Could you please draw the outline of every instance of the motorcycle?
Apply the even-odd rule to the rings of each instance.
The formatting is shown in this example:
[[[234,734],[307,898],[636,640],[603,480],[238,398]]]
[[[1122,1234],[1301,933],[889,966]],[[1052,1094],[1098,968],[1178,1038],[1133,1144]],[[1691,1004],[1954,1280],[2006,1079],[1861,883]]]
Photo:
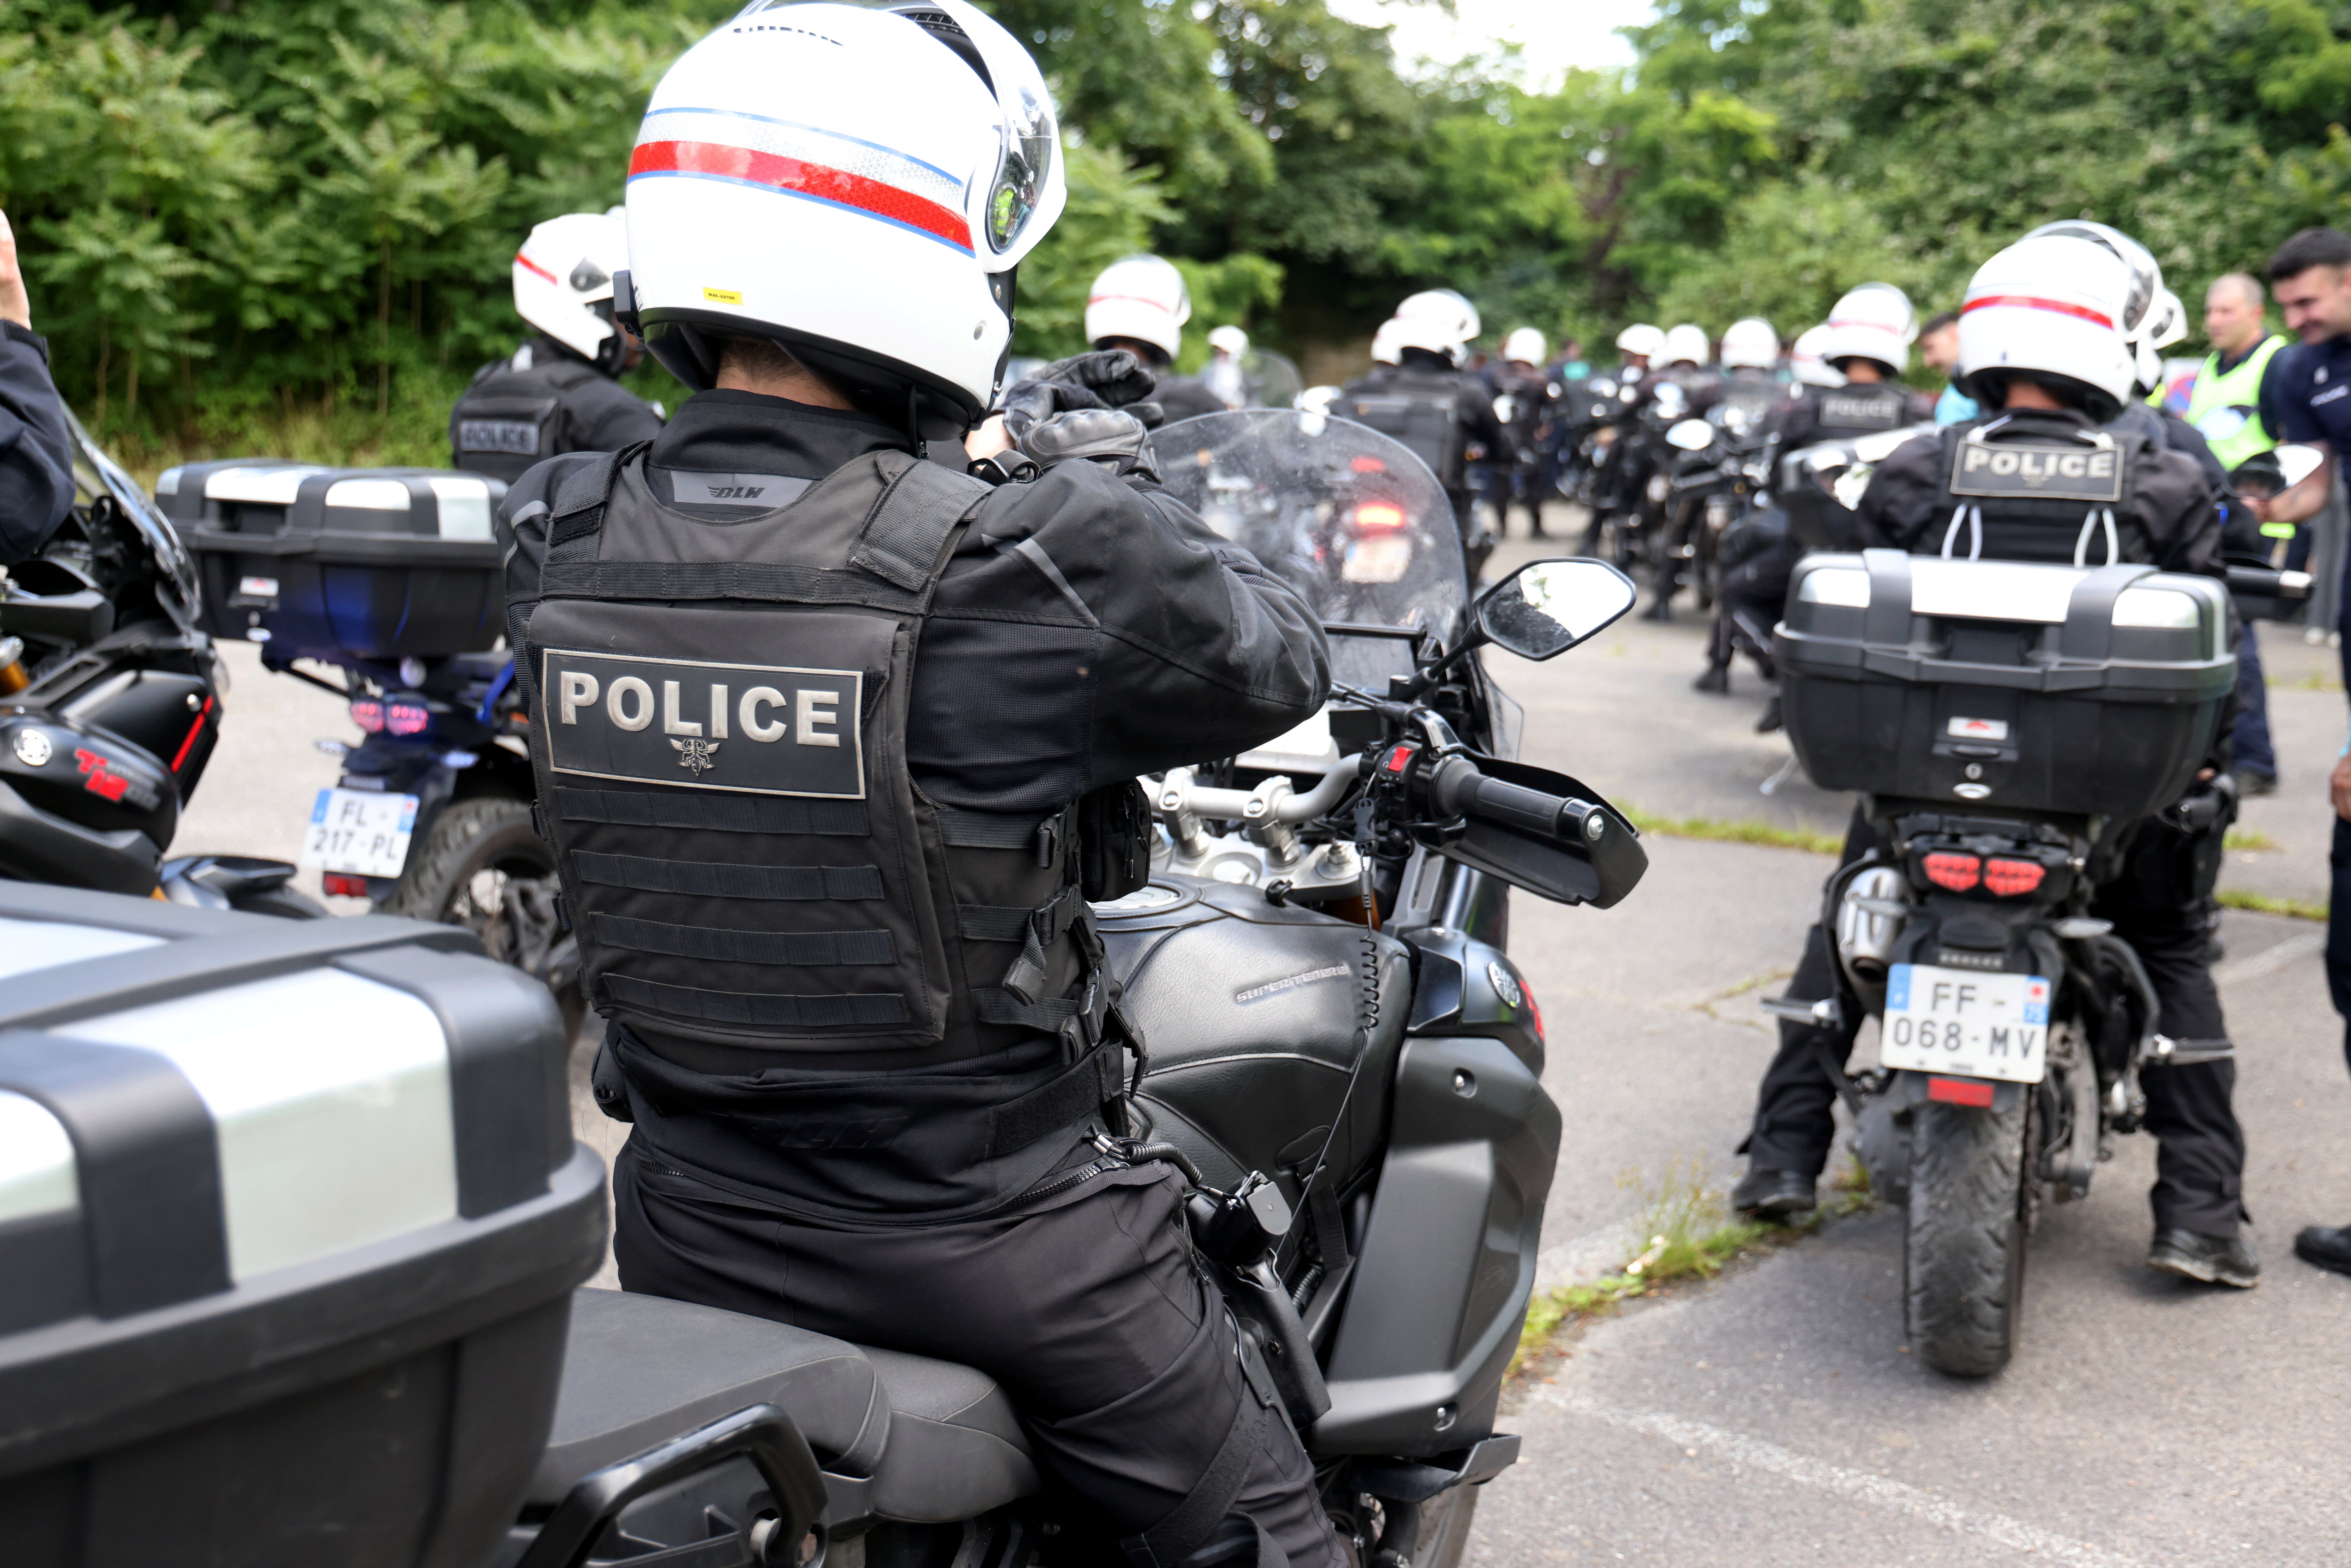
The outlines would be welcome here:
[[[2184,854],[2216,853],[2234,798],[2226,776],[2199,783],[2236,675],[2228,591],[2292,591],[2283,574],[2231,570],[2230,584],[2130,564],[2073,567],[1829,549],[1798,562],[1773,644],[1787,731],[1798,759],[1821,788],[1855,790],[1878,845],[1832,876],[1819,915],[1832,952],[1832,995],[1767,1000],[1775,1016],[1838,1031],[1877,1018],[1879,1065],[1849,1075],[1824,1048],[1822,1062],[1855,1114],[1856,1150],[1878,1197],[1903,1209],[1906,1333],[1925,1363],[1952,1375],[1989,1376],[2010,1361],[2021,1321],[2028,1241],[2044,1203],[2084,1199],[2116,1136],[2142,1129],[2147,1074],[2231,1054],[2226,1041],[2176,1040],[2158,1031],[2159,1001],[2136,951],[2090,910],[2095,890],[2115,876],[2134,831],[2178,834]],[[1836,518],[1866,486],[1871,459],[1898,444],[1892,434],[1790,454],[1784,496],[1799,537],[1834,545],[1849,538]]]
[[[305,833],[301,863],[318,869],[328,894],[367,898],[372,911],[465,926],[496,956],[549,984],[575,1026],[584,1015],[574,939],[560,926],[553,853],[533,825],[534,786],[511,658],[496,649],[502,629],[503,567],[490,521],[505,486],[478,474],[405,469],[335,470],[275,460],[229,460],[173,468],[159,482],[209,583],[213,632],[257,643],[265,669],[323,688],[342,702],[360,737],[318,742],[342,763],[336,784],[318,793]]]
[[[1693,590],[1699,610],[1712,610],[1719,598],[1722,569],[1720,545],[1726,534],[1747,514],[1762,490],[1770,470],[1770,438],[1764,434],[1762,414],[1749,402],[1724,401],[1702,416],[1681,419],[1666,429],[1663,442],[1676,453],[1667,471],[1668,489],[1655,589],[1660,601],[1667,604],[1686,581]]]
[[[0,877],[143,895],[152,893],[175,903],[305,919],[323,915],[323,908],[289,887],[294,865],[238,854],[163,858],[217,742],[228,676],[202,624],[202,593],[194,567],[170,522],[68,411],[77,493],[68,519],[37,556],[0,573]]]

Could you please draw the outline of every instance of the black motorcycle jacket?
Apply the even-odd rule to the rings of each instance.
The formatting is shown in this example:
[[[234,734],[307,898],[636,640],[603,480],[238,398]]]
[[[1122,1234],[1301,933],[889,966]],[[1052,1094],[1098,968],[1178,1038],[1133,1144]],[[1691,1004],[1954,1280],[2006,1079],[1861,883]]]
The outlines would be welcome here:
[[[1163,409],[1163,423],[1170,423],[1195,416],[1228,412],[1226,404],[1196,378],[1176,376],[1171,370],[1161,369],[1154,372],[1156,385],[1151,398]]]
[[[1867,543],[1924,554],[2095,566],[2115,560],[2151,563],[2166,570],[2220,574],[2220,520],[2210,486],[2194,458],[2162,447],[2146,432],[2102,429],[2077,411],[2024,410],[1980,416],[1907,443],[1879,464],[1857,509]]]
[[[1328,664],[1319,629],[1290,591],[1154,487],[1074,460],[1000,489],[909,454],[903,434],[880,420],[733,391],[699,394],[650,446],[541,464],[509,492],[508,630],[532,717],[542,825],[555,845],[590,1000],[609,1019],[640,1135],[673,1164],[824,1216],[899,1219],[984,1210],[1050,1170],[1124,1071],[1079,880],[1074,805],[1090,791],[1177,763],[1237,751],[1297,724],[1322,701]]]
[[[1772,414],[1771,427],[1785,451],[1814,444],[1852,439],[1902,428],[1917,422],[1910,392],[1898,382],[1853,383],[1834,388],[1806,386],[1798,388]]]
[[[513,482],[535,464],[551,455],[574,452],[606,452],[656,436],[663,426],[659,413],[565,346],[541,336],[524,345],[514,357],[483,365],[452,409],[449,423],[453,466]]]
[[[1405,348],[1397,365],[1379,367],[1344,386],[1332,411],[1384,434],[1416,453],[1449,492],[1465,489],[1469,448],[1476,445],[1490,455],[1508,451],[1508,437],[1495,415],[1491,396],[1477,378],[1457,370],[1438,354]]]
[[[15,322],[0,322],[0,567],[16,564],[38,551],[65,520],[73,502],[72,444],[62,402],[50,377],[45,339]]]

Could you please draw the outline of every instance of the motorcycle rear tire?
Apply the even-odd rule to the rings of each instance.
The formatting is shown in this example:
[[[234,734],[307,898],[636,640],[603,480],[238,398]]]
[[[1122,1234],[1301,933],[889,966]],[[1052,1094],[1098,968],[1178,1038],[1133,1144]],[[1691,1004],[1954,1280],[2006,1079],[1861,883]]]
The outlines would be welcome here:
[[[1414,1568],[1458,1568],[1470,1537],[1480,1486],[1462,1485],[1448,1490],[1423,1508],[1418,1542],[1413,1556]]]
[[[1929,1102],[1914,1115],[1905,1258],[1906,1329],[1915,1351],[1928,1365],[1953,1376],[1988,1376],[2004,1368],[2011,1355],[2021,1313],[2029,1228],[2030,1177],[2025,1151],[2030,1094],[2017,1094],[2006,1112]]]
[[[414,846],[392,894],[377,907],[382,913],[465,926],[482,936],[491,956],[530,971],[532,955],[516,952],[516,935],[508,931],[503,913],[474,908],[477,878],[491,872],[509,877],[552,878],[555,873],[553,851],[534,831],[529,803],[499,795],[457,800],[438,812],[423,841]],[[567,1044],[577,1032],[587,1012],[574,964],[567,976],[549,984],[564,1014]]]

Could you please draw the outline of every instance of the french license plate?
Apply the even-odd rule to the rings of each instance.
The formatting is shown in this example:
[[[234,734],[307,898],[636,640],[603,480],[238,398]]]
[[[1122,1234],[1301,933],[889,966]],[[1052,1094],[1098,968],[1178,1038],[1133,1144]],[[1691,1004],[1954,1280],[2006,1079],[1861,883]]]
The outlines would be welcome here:
[[[415,826],[419,800],[413,794],[385,794],[331,788],[319,790],[298,864],[326,872],[390,878],[401,875]]]
[[[2052,982],[2039,976],[1981,973],[1932,966],[1896,964],[1890,968],[1880,1041],[1880,1060],[1884,1068],[2038,1083],[2044,1075]]]

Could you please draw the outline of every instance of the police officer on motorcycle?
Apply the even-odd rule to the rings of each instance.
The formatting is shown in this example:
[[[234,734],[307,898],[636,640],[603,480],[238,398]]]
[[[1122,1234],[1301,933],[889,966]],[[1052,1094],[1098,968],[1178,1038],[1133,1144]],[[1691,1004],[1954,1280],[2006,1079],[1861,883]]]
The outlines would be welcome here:
[[[1514,502],[1524,507],[1529,516],[1529,538],[1545,538],[1541,513],[1541,444],[1560,389],[1545,368],[1546,344],[1540,329],[1521,326],[1504,339],[1500,365],[1489,371],[1495,413],[1507,439],[1489,457],[1490,492],[1499,534],[1507,535],[1510,510]]]
[[[2109,426],[2134,386],[2137,356],[2121,326],[2129,272],[2111,251],[2075,235],[2032,236],[1993,256],[1974,277],[1962,314],[1959,384],[1986,413],[1903,445],[1878,465],[1857,509],[1865,544],[1919,554],[2061,563],[2148,562],[2168,571],[2220,572],[2220,519],[2210,483],[2195,461],[2145,434]],[[2147,1071],[2146,1126],[2160,1139],[2149,1266],[2205,1282],[2252,1287],[2259,1267],[2240,1236],[2244,1140],[2232,1109],[2233,1062],[2225,1057],[2227,1029],[2210,970],[2195,863],[2217,844],[2218,828],[2194,789],[2184,801],[2128,829],[2117,874],[2099,890],[2091,910],[2135,948],[2160,1000],[2159,1030],[2208,1058]],[[1849,1052],[1858,1019],[1842,1029],[1783,1020],[1781,1050],[1765,1075],[1748,1149],[1752,1164],[1732,1197],[1740,1212],[1785,1217],[1809,1209],[1833,1138],[1834,1067]],[[1979,476],[2001,470],[1981,465],[1962,484],[1956,460],[1970,444],[2054,454],[2116,450],[2120,481],[2084,479],[2066,494]],[[1789,996],[1812,1000],[1832,992],[1828,936],[1814,925]],[[1844,847],[1847,864],[1881,843],[1858,813]]]
[[[5,214],[0,213],[0,568],[25,560],[39,550],[68,516],[74,497],[71,440],[61,399],[49,375],[47,340],[32,330],[30,303],[17,259],[16,242]]]
[[[1461,370],[1468,344],[1482,329],[1477,308],[1454,290],[1439,289],[1417,293],[1405,299],[1381,332],[1397,355],[1394,366],[1381,365],[1343,387],[1332,411],[1396,439],[1430,467],[1452,503],[1473,581],[1495,542],[1478,514],[1468,478],[1468,464],[1508,450],[1508,437],[1495,415],[1492,399],[1480,379]]]
[[[1140,253],[1115,261],[1098,277],[1090,290],[1084,322],[1085,336],[1098,352],[1122,349],[1134,355],[1153,376],[1154,387],[1149,397],[1168,422],[1226,411],[1228,402],[1202,382],[1173,374],[1172,364],[1182,350],[1182,328],[1192,313],[1187,287],[1178,268],[1159,256]]]
[[[1117,1139],[1141,1042],[1124,1024],[1088,904],[1146,875],[1148,820],[1134,775],[1255,745],[1318,710],[1328,683],[1322,632],[1292,591],[1158,489],[1138,416],[1154,378],[1127,353],[1089,354],[1046,368],[983,425],[1012,335],[1013,274],[1066,201],[1052,100],[1021,45],[967,0],[856,7],[779,0],[687,50],[653,94],[627,186],[630,267],[620,311],[695,394],[651,443],[541,464],[508,492],[508,629],[529,706],[539,798],[591,1002],[608,1021],[597,1097],[634,1128],[615,1166],[616,1258],[623,1285],[978,1367],[1010,1393],[1050,1472],[1100,1513],[1074,1523],[1080,1561],[1227,1562],[1339,1568],[1305,1454],[1188,1243],[1181,1178]]]
[[[1793,556],[1781,560],[1788,533],[1787,518],[1775,508],[1756,508],[1727,528],[1718,547],[1722,574],[1706,671],[1693,683],[1697,691],[1728,693],[1731,662],[1742,644],[1768,660],[1761,647],[1783,595]],[[1723,373],[1708,399],[1707,412],[1726,405],[1740,412],[1721,415],[1727,423],[1735,417],[1741,429],[1765,434],[1764,450],[1770,450],[1767,426],[1783,394],[1774,374],[1780,357],[1780,339],[1767,319],[1751,317],[1734,321],[1725,331],[1719,352]]]
[[[607,214],[574,213],[536,225],[511,265],[516,309],[538,333],[509,358],[484,365],[451,410],[452,466],[513,481],[543,458],[563,453],[611,451],[658,435],[663,421],[659,410],[620,387],[616,378],[641,361],[644,346],[614,320],[613,276],[627,267],[627,239],[617,210]]]

